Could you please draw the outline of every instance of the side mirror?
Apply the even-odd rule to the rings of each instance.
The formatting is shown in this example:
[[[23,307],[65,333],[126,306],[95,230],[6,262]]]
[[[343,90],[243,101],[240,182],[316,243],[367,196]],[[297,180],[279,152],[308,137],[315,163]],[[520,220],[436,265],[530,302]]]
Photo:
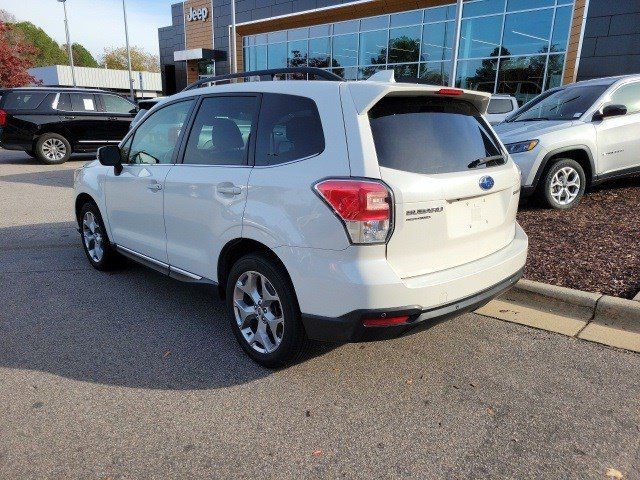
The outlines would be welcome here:
[[[113,166],[115,174],[118,175],[122,172],[122,163],[121,152],[119,147],[115,145],[107,145],[109,146],[104,146],[98,149],[97,156],[98,159],[101,164],[107,166]]]
[[[601,112],[596,112],[593,117],[593,121],[600,121],[606,118],[618,116],[622,116],[627,114],[627,107],[623,105],[619,104],[610,104],[612,105],[607,105],[603,108]]]

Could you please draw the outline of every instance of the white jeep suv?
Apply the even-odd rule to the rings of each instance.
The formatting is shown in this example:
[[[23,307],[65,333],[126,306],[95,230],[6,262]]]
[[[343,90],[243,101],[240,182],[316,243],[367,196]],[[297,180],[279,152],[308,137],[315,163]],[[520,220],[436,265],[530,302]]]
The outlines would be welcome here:
[[[523,194],[535,194],[550,207],[558,209],[567,209],[577,205],[587,186],[595,185],[607,180],[633,174],[640,173],[640,75],[630,75],[577,82],[545,92],[527,104],[504,122],[496,126],[495,130],[522,171]]]
[[[521,186],[518,170],[482,116],[490,99],[487,94],[438,87],[395,83],[386,71],[370,81],[346,82],[322,70],[323,81],[255,81],[192,89],[159,101],[118,146],[103,147],[95,160],[77,171],[75,178],[75,209],[84,248],[91,265],[100,270],[111,268],[121,254],[183,281],[217,284],[226,302],[229,320],[240,345],[255,361],[270,368],[294,362],[313,340],[340,342],[371,340],[401,335],[433,321],[478,308],[520,279],[527,255],[528,239],[515,220]]]

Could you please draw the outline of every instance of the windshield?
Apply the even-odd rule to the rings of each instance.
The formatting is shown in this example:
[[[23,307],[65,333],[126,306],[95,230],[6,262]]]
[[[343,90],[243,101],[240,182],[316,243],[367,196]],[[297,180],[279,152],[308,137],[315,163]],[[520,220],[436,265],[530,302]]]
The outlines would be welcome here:
[[[509,120],[509,122],[536,121],[537,120],[570,120],[580,118],[604,92],[609,87],[606,85],[590,85],[586,86],[570,87],[558,90],[539,101],[534,100],[530,106]]]

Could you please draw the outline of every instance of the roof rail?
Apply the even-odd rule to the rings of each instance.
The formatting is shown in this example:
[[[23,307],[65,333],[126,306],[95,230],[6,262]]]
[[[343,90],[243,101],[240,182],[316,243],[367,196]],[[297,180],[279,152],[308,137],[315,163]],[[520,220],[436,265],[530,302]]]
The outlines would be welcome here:
[[[242,72],[231,74],[207,77],[202,78],[190,84],[181,91],[185,91],[193,89],[205,84],[231,80],[239,78],[256,77],[260,77],[260,81],[273,80],[276,75],[291,74],[303,74],[317,77],[323,80],[334,81],[344,81],[343,78],[331,72],[315,67],[289,67],[287,68],[280,68],[252,71]]]

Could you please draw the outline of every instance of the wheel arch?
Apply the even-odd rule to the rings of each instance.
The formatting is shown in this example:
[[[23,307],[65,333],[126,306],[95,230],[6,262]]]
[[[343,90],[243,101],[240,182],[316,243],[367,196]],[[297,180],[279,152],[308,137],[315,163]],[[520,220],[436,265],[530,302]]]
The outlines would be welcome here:
[[[57,134],[63,136],[69,143],[73,152],[76,140],[68,129],[54,124],[45,124],[32,134],[32,149],[35,150],[37,142],[40,136],[44,134],[51,133]]]
[[[591,149],[586,145],[574,145],[553,150],[545,155],[537,172],[534,180],[533,187],[537,188],[540,181],[557,160],[568,158],[574,160],[580,164],[584,170],[587,181],[587,185],[592,185],[596,178],[596,174],[595,161]]]
[[[244,237],[231,240],[224,245],[219,255],[217,265],[217,280],[219,293],[221,298],[225,298],[228,276],[235,262],[243,256],[252,253],[260,253],[265,254],[281,266],[286,274],[288,280],[293,285],[291,277],[284,263],[274,251],[265,244],[253,239]]]
[[[85,192],[80,192],[76,197],[74,206],[75,216],[79,227],[81,220],[80,215],[82,207],[85,203],[90,202],[94,203],[99,211],[100,209],[98,203],[92,196]],[[105,216],[100,212],[103,218]]]

